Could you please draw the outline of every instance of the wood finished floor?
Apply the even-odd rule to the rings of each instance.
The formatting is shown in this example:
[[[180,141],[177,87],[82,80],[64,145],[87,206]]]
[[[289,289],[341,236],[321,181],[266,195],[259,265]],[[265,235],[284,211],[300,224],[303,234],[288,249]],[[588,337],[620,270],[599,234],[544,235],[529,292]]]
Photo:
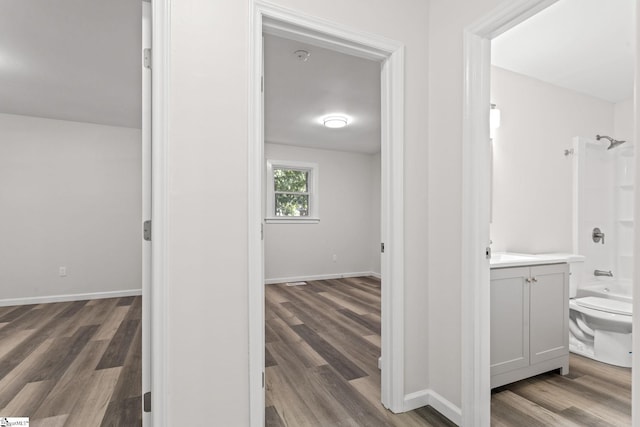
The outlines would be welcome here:
[[[550,426],[584,427],[631,426],[631,369],[617,367],[576,355],[570,354],[570,372],[566,377],[553,372],[544,374],[498,388],[493,391],[491,403],[492,417],[492,426],[525,426],[529,427]]]
[[[141,426],[141,297],[118,298],[8,307],[0,307],[0,416],[29,416],[31,427],[128,427]]]
[[[306,286],[288,286],[280,284],[266,286],[265,358],[266,374],[266,426],[312,427],[363,426],[371,427],[384,426],[396,427],[449,426],[455,425],[428,406],[408,413],[394,415],[380,404],[380,372],[376,366],[380,352],[380,281],[370,276],[335,280],[308,281]]]
[[[306,286],[288,287],[284,284],[266,286],[265,360],[266,370],[266,427],[332,426],[405,427],[454,425],[430,407],[421,408],[405,414],[392,414],[380,404],[380,372],[377,368],[377,360],[380,354],[380,282],[371,276],[336,280],[309,281]],[[630,425],[631,403],[631,374],[629,369],[618,368],[571,354],[569,376],[563,377],[556,373],[548,373],[499,388],[491,394],[492,426],[568,426],[597,427]]]

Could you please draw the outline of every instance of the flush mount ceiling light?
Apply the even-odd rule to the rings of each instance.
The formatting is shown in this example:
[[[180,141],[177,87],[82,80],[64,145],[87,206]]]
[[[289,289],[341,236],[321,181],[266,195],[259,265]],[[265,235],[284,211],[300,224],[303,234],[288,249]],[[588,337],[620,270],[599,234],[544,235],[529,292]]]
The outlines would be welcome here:
[[[328,116],[323,118],[322,121],[325,127],[332,128],[342,128],[348,125],[348,120],[345,116],[331,115],[333,116]]]

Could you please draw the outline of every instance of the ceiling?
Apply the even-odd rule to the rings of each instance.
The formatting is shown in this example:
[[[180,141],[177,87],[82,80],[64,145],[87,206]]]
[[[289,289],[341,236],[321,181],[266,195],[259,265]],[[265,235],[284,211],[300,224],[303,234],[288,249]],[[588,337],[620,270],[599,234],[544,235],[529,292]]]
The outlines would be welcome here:
[[[299,42],[265,34],[264,43],[265,58],[264,65],[265,87],[265,142],[333,150],[369,153],[380,152],[380,63],[344,54]],[[320,118],[331,114],[342,114],[349,118],[349,125],[340,129],[331,129],[323,126]],[[311,54],[306,61],[300,61],[294,53],[298,50],[306,50]]]
[[[71,0],[1,0],[0,5],[0,113],[5,113],[137,128],[141,127],[141,2],[129,0],[91,1]]]
[[[493,40],[492,45],[492,64],[496,66],[614,103],[631,98],[633,93],[634,61],[633,43],[634,31],[634,17],[633,0],[561,0],[553,5]]]

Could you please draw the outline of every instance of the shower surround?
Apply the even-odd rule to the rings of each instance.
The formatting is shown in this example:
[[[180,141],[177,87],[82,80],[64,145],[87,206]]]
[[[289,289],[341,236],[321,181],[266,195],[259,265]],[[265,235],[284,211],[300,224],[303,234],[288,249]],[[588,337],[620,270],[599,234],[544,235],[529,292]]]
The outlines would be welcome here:
[[[603,297],[631,301],[631,287],[633,252],[633,200],[635,192],[634,183],[634,145],[628,142],[622,145],[618,143],[608,150],[611,142],[582,137],[575,137],[573,143],[574,157],[573,190],[573,252],[585,256],[583,279],[579,285],[579,295],[597,295]],[[594,270],[611,271],[612,277],[594,275]],[[597,227],[604,236],[598,240],[597,230],[594,242],[594,232]]]

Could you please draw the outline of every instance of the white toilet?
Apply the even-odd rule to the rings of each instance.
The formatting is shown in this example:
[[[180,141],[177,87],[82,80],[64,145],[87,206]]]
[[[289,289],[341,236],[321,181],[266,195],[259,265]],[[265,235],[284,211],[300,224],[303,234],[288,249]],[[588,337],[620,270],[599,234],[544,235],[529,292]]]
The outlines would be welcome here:
[[[627,302],[591,296],[576,298],[578,286],[583,277],[584,257],[575,257],[569,260],[570,276],[570,298],[569,302],[570,312],[569,328],[570,332],[570,351],[606,363],[623,367],[631,367],[632,359],[632,304]]]

